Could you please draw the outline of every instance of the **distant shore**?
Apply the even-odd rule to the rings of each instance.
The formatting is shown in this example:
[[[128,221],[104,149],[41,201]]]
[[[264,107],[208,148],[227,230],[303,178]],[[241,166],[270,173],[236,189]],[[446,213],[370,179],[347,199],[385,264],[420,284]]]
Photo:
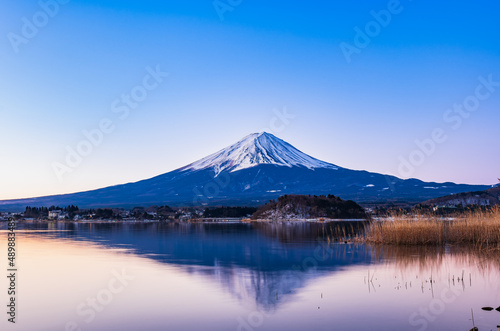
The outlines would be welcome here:
[[[176,219],[158,220],[136,219],[100,219],[96,220],[90,219],[70,220],[66,219],[24,219],[14,220],[17,222],[55,222],[78,223],[156,223],[216,223],[220,222],[227,223],[235,222],[240,223],[247,223],[260,222],[264,223],[283,222],[292,222],[301,223],[299,222],[316,223],[341,222],[365,222],[369,220],[365,219],[334,219],[322,218],[300,219],[260,219],[238,218],[193,218],[195,219],[180,220]],[[3,220],[0,222],[6,222],[9,220]]]

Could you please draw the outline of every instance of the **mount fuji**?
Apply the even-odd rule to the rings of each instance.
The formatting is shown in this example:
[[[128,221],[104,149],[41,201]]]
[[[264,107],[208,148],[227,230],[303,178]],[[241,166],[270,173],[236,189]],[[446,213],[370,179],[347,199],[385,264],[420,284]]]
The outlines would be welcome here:
[[[344,199],[351,199],[358,202],[419,202],[446,195],[463,192],[485,190],[491,186],[426,182],[416,179],[403,180],[393,176],[348,169],[316,159],[302,152],[286,142],[269,133],[262,132],[251,134],[234,144],[202,159],[178,169],[146,180],[77,193],[24,199],[0,201],[0,210],[24,210],[25,206],[77,205],[82,208],[147,206],[154,205],[186,206],[240,205],[257,206],[285,194],[309,194],[314,195],[333,194]]]
[[[198,170],[213,169],[216,178],[222,171],[233,172],[265,164],[280,166],[293,167],[304,167],[311,170],[321,168],[338,170],[338,167],[332,164],[318,160],[300,151],[291,145],[269,133],[263,132],[249,135],[233,145],[182,168],[180,170]]]

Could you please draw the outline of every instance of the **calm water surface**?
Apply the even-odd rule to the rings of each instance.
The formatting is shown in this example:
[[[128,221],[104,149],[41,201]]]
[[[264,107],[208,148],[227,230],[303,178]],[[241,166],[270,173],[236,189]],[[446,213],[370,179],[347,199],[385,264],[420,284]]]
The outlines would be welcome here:
[[[487,253],[473,253],[455,248],[384,248],[341,243],[328,243],[327,236],[338,225],[301,223],[287,224],[136,224],[20,223],[17,230],[18,260],[18,312],[16,325],[7,322],[6,307],[2,313],[1,330],[304,330],[466,330],[472,329],[471,308],[474,313],[474,323],[481,330],[496,330],[500,322],[500,312],[480,310],[483,306],[500,307],[500,259]],[[5,224],[0,224],[0,243],[5,274],[7,263]],[[3,276],[0,285],[3,303],[7,303],[7,279]]]

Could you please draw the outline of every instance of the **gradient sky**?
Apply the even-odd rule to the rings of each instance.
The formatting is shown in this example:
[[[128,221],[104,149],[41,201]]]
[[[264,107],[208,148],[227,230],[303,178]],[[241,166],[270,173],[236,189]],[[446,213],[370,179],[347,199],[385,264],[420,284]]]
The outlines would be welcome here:
[[[219,150],[254,132],[269,131],[310,155],[339,166],[431,181],[494,185],[500,175],[500,86],[496,87],[460,125],[443,118],[447,110],[473,96],[482,76],[500,82],[500,3],[496,1],[457,1],[438,4],[430,0],[402,1],[388,24],[371,33],[369,44],[352,55],[348,64],[340,46],[343,42],[355,46],[356,26],[363,31],[375,19],[370,13],[388,9],[389,1],[338,1],[274,2],[259,0],[219,1],[232,8],[220,17],[212,1],[175,1],[73,0],[61,5],[51,17],[42,13],[41,3],[52,3],[56,0],[28,1],[7,0],[2,2],[0,16],[0,199],[18,198],[74,192],[144,179],[173,170]],[[52,168],[56,161],[64,165],[68,147],[73,149],[86,138],[81,131],[98,129],[100,120],[112,120],[114,131],[104,135],[101,143],[60,181]],[[157,68],[170,74],[123,120],[112,109],[113,102],[142,83],[148,68]],[[400,169],[401,158],[408,159],[418,148],[414,140],[430,139],[435,128],[443,129],[446,138],[409,173]],[[285,109],[294,116],[285,126],[274,127],[276,112]],[[29,37],[13,48],[13,35],[23,37],[23,30]],[[40,26],[35,33],[23,26],[35,20]]]

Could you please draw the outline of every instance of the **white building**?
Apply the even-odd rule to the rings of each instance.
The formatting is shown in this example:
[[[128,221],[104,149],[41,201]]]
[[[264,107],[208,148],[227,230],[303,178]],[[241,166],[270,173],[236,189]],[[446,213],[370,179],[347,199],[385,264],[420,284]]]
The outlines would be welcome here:
[[[60,210],[52,210],[54,211],[49,211],[48,217],[50,218],[48,219],[59,219],[60,214],[61,216],[62,211]]]

